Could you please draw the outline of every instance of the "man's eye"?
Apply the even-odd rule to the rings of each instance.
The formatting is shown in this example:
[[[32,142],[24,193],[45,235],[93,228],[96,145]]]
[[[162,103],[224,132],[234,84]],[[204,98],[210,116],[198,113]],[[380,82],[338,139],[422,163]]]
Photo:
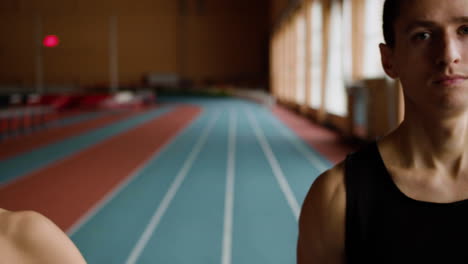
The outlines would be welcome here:
[[[414,38],[417,40],[425,40],[429,39],[431,35],[429,34],[431,33],[425,32],[420,32],[422,33],[418,33],[414,35]],[[468,35],[468,30],[467,33]]]
[[[468,26],[464,26],[462,27],[461,27],[459,31],[460,31],[461,34],[468,34]]]

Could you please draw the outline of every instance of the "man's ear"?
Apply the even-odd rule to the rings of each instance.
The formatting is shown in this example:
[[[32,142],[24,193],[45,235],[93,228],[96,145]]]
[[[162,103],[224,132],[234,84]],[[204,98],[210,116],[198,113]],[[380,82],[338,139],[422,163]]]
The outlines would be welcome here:
[[[379,45],[381,56],[381,61],[383,68],[387,75],[394,79],[398,78],[399,76],[395,66],[393,62],[393,49],[392,49],[387,45],[382,43]]]

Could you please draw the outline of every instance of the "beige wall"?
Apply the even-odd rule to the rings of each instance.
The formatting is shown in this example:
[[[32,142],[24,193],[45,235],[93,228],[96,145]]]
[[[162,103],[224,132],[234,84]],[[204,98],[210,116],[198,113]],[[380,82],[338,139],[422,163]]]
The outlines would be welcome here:
[[[210,79],[220,81],[239,77],[267,80],[268,69],[269,0],[252,1],[244,0],[94,0],[2,0],[0,6],[0,84],[13,83],[32,85],[35,80],[35,48],[36,16],[41,16],[43,35],[57,34],[62,42],[58,47],[51,49],[43,48],[44,83],[49,84],[70,84],[89,85],[109,83],[109,16],[116,15],[118,26],[118,43],[119,79],[121,84],[138,83],[146,72],[176,73],[197,81]]]

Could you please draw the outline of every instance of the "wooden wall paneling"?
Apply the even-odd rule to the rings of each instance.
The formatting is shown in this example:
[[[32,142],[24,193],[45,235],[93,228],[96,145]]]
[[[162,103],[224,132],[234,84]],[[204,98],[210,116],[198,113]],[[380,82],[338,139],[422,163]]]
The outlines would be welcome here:
[[[296,81],[295,74],[295,55],[294,57],[295,51],[295,39],[294,20],[291,18],[289,25],[289,44],[290,44],[289,48],[289,52],[288,56],[290,57],[290,77],[289,90],[288,88],[289,94],[288,103],[291,104],[294,102],[295,88],[295,79]]]
[[[296,90],[297,76],[297,25],[297,16],[293,15],[291,22],[291,56],[292,64],[291,62],[292,67],[291,80],[292,80],[291,87],[291,95],[290,102],[293,106],[296,102],[296,94],[297,88]]]
[[[35,35],[34,42],[34,59],[35,73],[34,80],[35,84],[34,91],[39,94],[44,94],[44,70],[42,46],[43,30],[43,20],[41,15],[35,13],[34,18],[34,25],[31,25],[31,28],[34,28],[34,37]]]
[[[281,67],[281,55],[282,57],[281,50],[281,35],[279,34],[277,34],[276,47],[275,51],[276,57],[276,63],[275,61],[276,68],[275,81],[276,79],[275,86],[275,94],[274,92],[275,97],[278,97],[279,91],[281,87],[281,80],[282,76]]]
[[[307,75],[309,80],[307,82],[309,94],[307,100],[308,98],[308,114],[313,120],[317,120],[318,114],[318,109],[314,109],[310,107],[312,99],[312,89],[314,89],[312,82],[312,70],[314,66],[315,68],[314,62],[315,58],[313,52],[314,47],[313,40],[316,36],[312,36],[312,28],[315,26],[312,21],[314,20],[312,10],[312,5],[318,3],[322,3],[322,0],[309,0],[307,9],[308,9],[307,13],[309,14],[308,23],[309,28],[308,29],[308,48],[307,46],[308,54],[308,63],[307,61],[308,69]],[[323,43],[323,33],[320,37]],[[319,55],[323,57],[323,52]]]
[[[285,73],[285,79],[286,77],[285,86],[285,93],[284,100],[289,100],[289,96],[290,76],[290,70],[291,72],[290,63],[290,53],[289,55],[290,49],[290,38],[289,23],[286,22],[284,25],[285,35],[285,51],[284,49],[285,55],[285,68],[286,66]]]
[[[108,41],[109,45],[108,49],[109,65],[109,86],[111,92],[114,93],[118,91],[119,85],[119,69],[118,50],[119,46],[118,39],[118,28],[119,26],[118,21],[118,17],[115,15],[110,15],[108,23],[109,23],[108,29],[109,39]]]
[[[289,1],[287,0],[271,0],[270,3],[270,25],[272,26],[277,22],[281,15],[283,11],[287,8]]]
[[[279,30],[275,32],[275,34],[277,37],[276,59],[277,65],[277,76],[275,76],[277,81],[276,83],[276,87],[274,91],[273,95],[275,98],[279,98],[279,94],[281,86],[281,35]]]
[[[307,80],[307,61],[308,57],[307,50],[308,39],[307,24],[307,15],[306,2],[302,2],[298,9],[297,16],[297,21],[298,25],[297,30],[297,39],[298,43],[297,48],[300,49],[297,54],[301,53],[303,57],[297,56],[297,65],[302,67],[301,68],[297,67],[298,74],[300,73],[301,79],[298,78],[298,82],[302,82],[300,85],[301,89],[298,93],[300,92],[299,97],[297,93],[296,95],[298,108],[299,112],[305,114],[307,110],[307,97],[308,93]],[[299,43],[300,40],[303,43]],[[299,35],[301,33],[304,35]]]
[[[282,97],[283,80],[284,68],[283,43],[283,35],[281,27],[277,32],[279,45],[278,46],[278,88],[275,95],[277,99],[281,99]]]
[[[278,98],[281,90],[282,84],[282,36],[281,32],[277,32],[277,47],[276,51],[277,59],[277,74],[276,78],[277,81],[276,86],[275,97]]]
[[[97,16],[43,16],[42,30],[43,36],[48,35],[57,35],[60,40],[60,44],[54,48],[42,48],[44,72],[44,80],[45,84],[60,85],[78,84],[108,81],[108,40],[109,25],[107,17]]]
[[[169,0],[71,0],[67,1],[55,0],[5,0],[0,5],[6,9],[0,9],[0,20],[11,29],[7,39],[0,42],[0,53],[2,57],[0,64],[0,83],[19,82],[34,85],[34,60],[36,53],[34,49],[34,21],[29,21],[40,14],[44,21],[44,34],[58,34],[62,42],[57,48],[44,50],[44,79],[46,83],[71,83],[81,85],[104,84],[109,82],[109,16],[118,16],[119,70],[122,84],[139,82],[144,74],[150,71],[178,73],[182,75],[191,75],[197,78],[211,77],[216,79],[242,77],[255,78],[266,83],[268,72],[268,62],[267,41],[269,20],[268,8],[265,8],[266,0],[253,3],[247,0],[231,1],[208,1],[201,7],[197,4],[192,12],[192,16],[198,16],[204,25],[199,33],[207,38],[197,43],[210,43],[197,49],[189,49],[193,42],[181,27],[179,1]],[[23,48],[22,44],[14,46],[8,44],[10,40],[23,39],[26,35],[31,39],[24,42],[30,45]],[[185,58],[198,56],[189,52],[207,55],[189,65]],[[208,67],[203,68],[201,74],[199,64],[204,61],[208,61]],[[28,18],[28,23],[23,25],[24,20],[18,14]],[[0,32],[8,31],[0,26]],[[198,35],[196,29],[191,35]],[[206,37],[208,31],[214,34]],[[222,25],[214,30],[216,24]],[[216,52],[210,53],[210,48]],[[10,16],[12,21],[7,21]]]
[[[70,0],[66,1],[58,0],[22,0],[21,5],[22,9],[21,11],[28,15],[33,15],[40,14],[44,16],[63,16],[74,15],[76,14],[79,1],[77,0]]]
[[[303,107],[303,112],[307,112],[311,103],[311,88],[312,90],[311,83],[311,63],[312,59],[311,42],[312,38],[311,33],[311,15],[310,11],[311,1],[305,1],[303,8],[306,24],[305,30],[306,34],[305,42],[306,42],[305,48],[305,52],[306,56],[304,57],[305,69],[305,94],[306,98]]]
[[[280,98],[281,85],[282,81],[282,64],[281,66],[282,58],[282,37],[280,29],[275,32],[275,34],[277,37],[277,47],[276,51],[277,61],[277,74],[276,78],[277,78],[276,88],[273,95],[276,97],[274,98]]]
[[[289,100],[290,84],[290,74],[291,70],[290,65],[290,38],[289,25],[285,24],[284,30],[285,38],[284,57],[285,55],[285,69],[284,98],[285,101]]]
[[[177,27],[177,32],[176,36],[177,42],[176,61],[177,69],[178,74],[182,77],[186,77],[187,67],[187,49],[188,51],[187,45],[189,45],[188,40],[188,24],[189,22],[187,18],[188,4],[187,0],[177,0],[177,23],[176,21]]]
[[[187,39],[191,41],[186,46],[187,49],[186,56],[187,69],[186,76],[199,82],[208,81],[246,79],[262,75],[268,76],[268,68],[263,72],[263,65],[265,51],[268,46],[261,46],[267,38],[267,33],[259,19],[249,15],[230,15],[196,16],[192,15],[187,17]],[[253,24],[252,21],[258,21]]]
[[[275,70],[276,63],[275,62],[276,57],[275,54],[276,40],[275,35],[274,35],[272,40],[270,41],[269,54],[270,59],[269,72],[269,76],[270,90],[272,93],[274,92],[275,82],[276,71]]]
[[[178,1],[172,0],[103,0],[109,3],[105,7],[105,12],[109,12],[110,8],[112,8],[116,11],[118,15],[127,16],[131,17],[132,16],[174,16],[179,14],[179,5]],[[91,2],[94,0],[85,0],[85,2]]]
[[[119,16],[119,30],[118,34],[119,50],[119,67],[121,82],[123,86],[139,83],[142,79],[143,75],[150,72],[169,73],[177,73],[177,17],[173,15],[159,16],[135,16]]]
[[[274,40],[273,59],[274,61],[272,62],[273,66],[273,76],[270,77],[273,79],[271,94],[276,97],[277,97],[280,84],[281,73],[280,68],[280,36],[277,31],[274,36]]]
[[[0,42],[0,79],[3,84],[22,86],[30,85],[34,84],[35,72],[36,34],[34,25],[35,23],[35,17],[21,14],[4,14],[0,16],[0,34],[5,37]]]
[[[273,35],[269,43],[269,55],[270,57],[269,74],[270,91],[273,95],[274,94],[275,80],[275,65],[276,67],[275,60],[275,49],[276,41],[275,36],[277,35]]]
[[[4,0],[0,1],[0,14],[17,14],[20,12],[21,8],[21,2],[17,0]]]
[[[323,42],[322,47],[323,51],[322,68],[322,92],[321,105],[317,113],[317,121],[320,123],[324,123],[326,119],[325,100],[327,91],[326,89],[328,69],[329,44],[329,35],[331,7],[331,0],[322,0],[323,16]]]
[[[294,69],[294,28],[292,18],[288,23],[289,45],[289,55],[288,53],[289,61],[289,89],[288,87],[289,94],[288,103],[290,104],[295,101],[294,100],[294,87],[295,83],[294,80],[295,80],[294,75],[295,72]]]
[[[298,10],[297,9],[296,16],[296,34],[295,43],[296,49],[295,56],[296,60],[295,64],[296,68],[296,81],[295,102],[299,112],[303,104],[300,102],[304,99],[300,97],[303,96],[303,91],[300,90],[303,89],[304,81],[300,77],[302,73],[303,69],[301,69],[302,64],[305,56],[304,55],[300,56],[298,55],[303,54],[304,40],[302,39],[300,25],[301,27],[301,21],[303,13],[302,4]]]
[[[292,105],[296,104],[297,84],[297,34],[298,36],[297,27],[297,13],[294,13],[291,20],[291,45],[292,73],[291,80],[292,78],[291,91],[291,96],[290,101]]]
[[[292,61],[291,52],[292,54],[291,35],[292,37],[291,30],[291,26],[290,20],[288,20],[287,27],[287,53],[288,69],[288,73],[287,91],[287,98],[286,98],[288,102],[291,100],[291,95],[292,81],[292,73],[293,69],[292,68],[292,64],[291,59]]]
[[[281,97],[281,100],[286,100],[287,94],[288,74],[289,70],[288,66],[287,47],[287,35],[286,26],[282,24],[281,36],[282,34],[282,49],[281,51],[282,55],[282,60],[281,64],[282,70]]]
[[[352,29],[353,27],[352,42],[353,42],[352,49],[353,54],[352,59],[352,77],[353,81],[359,80],[363,79],[363,75],[364,41],[364,29],[366,21],[365,14],[365,0],[352,0]]]

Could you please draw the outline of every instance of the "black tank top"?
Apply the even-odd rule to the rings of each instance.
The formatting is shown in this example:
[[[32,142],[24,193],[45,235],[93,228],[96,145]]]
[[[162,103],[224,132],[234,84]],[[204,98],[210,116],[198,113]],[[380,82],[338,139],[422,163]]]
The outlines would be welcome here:
[[[409,263],[414,264],[425,263],[468,263],[468,200],[445,204],[419,201],[410,198],[403,194],[394,183],[382,160],[376,143],[375,142],[348,156],[345,163],[346,203],[346,232],[345,247],[347,264],[359,264],[368,263],[383,264],[390,263],[394,264]]]

